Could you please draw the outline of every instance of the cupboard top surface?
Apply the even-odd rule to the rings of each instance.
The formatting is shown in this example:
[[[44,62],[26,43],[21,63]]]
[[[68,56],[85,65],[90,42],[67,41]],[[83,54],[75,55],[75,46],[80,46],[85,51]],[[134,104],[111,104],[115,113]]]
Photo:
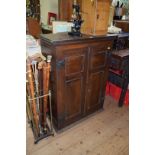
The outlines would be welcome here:
[[[59,33],[53,34],[41,34],[41,39],[56,45],[57,44],[63,44],[72,42],[83,41],[96,40],[113,39],[111,38],[115,39],[116,36],[117,38],[117,34],[109,34],[101,36],[97,36],[87,35],[83,34],[81,37],[75,36],[71,36],[67,34],[69,33],[63,32]]]

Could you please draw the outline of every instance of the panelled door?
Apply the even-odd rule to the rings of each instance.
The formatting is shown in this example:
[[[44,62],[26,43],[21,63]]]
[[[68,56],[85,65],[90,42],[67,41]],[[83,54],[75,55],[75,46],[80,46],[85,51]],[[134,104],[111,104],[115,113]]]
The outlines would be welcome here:
[[[69,123],[79,119],[83,115],[84,111],[85,93],[86,72],[86,64],[87,54],[88,48],[77,48],[75,49],[71,49],[64,51],[63,52],[63,60],[60,61],[56,63],[59,64],[63,64],[61,68],[60,66],[58,73],[60,78],[58,82],[60,85],[61,95],[60,104],[64,106],[61,107],[61,112],[62,120],[61,120],[63,125],[69,124]]]
[[[108,70],[107,63],[109,56],[109,50],[111,49],[112,45],[111,41],[104,41],[106,42],[101,45],[101,44],[98,46],[93,46],[89,48],[88,57],[88,63],[87,78],[88,76],[87,82],[86,97],[86,101],[85,110],[86,114],[88,114],[99,109],[103,106],[105,91],[106,81],[108,77]]]

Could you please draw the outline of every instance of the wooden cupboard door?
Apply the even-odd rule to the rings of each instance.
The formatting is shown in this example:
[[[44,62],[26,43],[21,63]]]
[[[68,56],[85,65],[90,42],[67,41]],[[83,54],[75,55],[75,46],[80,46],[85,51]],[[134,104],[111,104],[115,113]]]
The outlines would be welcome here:
[[[110,0],[96,0],[96,8],[95,12],[96,10],[95,15],[96,13],[95,22],[95,28],[96,32],[94,33],[99,34],[101,34],[107,32],[108,24],[109,17],[110,7]]]
[[[88,114],[98,109],[102,108],[104,100],[105,92],[106,81],[108,77],[108,68],[107,66],[109,57],[109,53],[107,47],[109,47],[110,46],[102,45],[104,46],[99,46],[91,47],[89,51],[89,56],[87,77],[88,77],[87,83],[86,94],[86,101],[85,110],[86,114]]]
[[[102,35],[107,34],[108,22],[109,18],[110,6],[110,0],[81,0],[80,4],[81,4],[82,19],[84,20],[84,21],[81,27],[81,32],[85,34],[96,35]]]
[[[64,118],[61,118],[62,124],[62,126],[65,125],[69,124],[80,118],[83,114],[85,95],[85,90],[86,74],[86,70],[87,48],[77,48],[75,49],[63,51],[64,54],[63,59],[63,67],[59,68],[58,75],[60,78],[58,82],[60,84],[59,93],[61,94],[61,98],[58,98],[59,102],[59,103],[61,106],[61,111],[58,113]]]
[[[58,1],[59,3],[59,20],[66,21],[70,21],[71,20],[71,16],[73,11],[72,10],[73,1],[71,0],[60,0]]]
[[[82,18],[84,21],[81,26],[81,32],[85,34],[94,34],[94,30],[95,22],[94,23],[95,15],[95,3],[94,1],[86,0],[81,0],[80,5],[81,3],[81,9],[82,15],[81,13],[82,17]]]
[[[83,101],[84,79],[85,61],[86,57],[84,53],[77,53],[79,54],[74,54],[66,55],[65,58],[65,92],[64,92],[66,104],[65,111],[65,121],[70,121],[68,120],[73,119],[82,115],[83,111]],[[73,51],[76,52],[76,51],[77,50]]]

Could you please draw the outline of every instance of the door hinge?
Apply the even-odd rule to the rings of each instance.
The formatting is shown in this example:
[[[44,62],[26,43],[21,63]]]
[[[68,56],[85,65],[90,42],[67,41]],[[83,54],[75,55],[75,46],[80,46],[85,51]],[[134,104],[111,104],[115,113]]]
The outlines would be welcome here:
[[[65,65],[65,60],[63,59],[64,60],[60,60],[56,62],[56,68],[59,69]]]

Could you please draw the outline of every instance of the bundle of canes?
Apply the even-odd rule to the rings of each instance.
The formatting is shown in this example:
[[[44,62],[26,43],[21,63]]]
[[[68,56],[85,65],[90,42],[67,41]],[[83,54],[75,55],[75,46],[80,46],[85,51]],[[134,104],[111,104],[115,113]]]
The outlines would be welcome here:
[[[29,88],[29,95],[31,100],[29,100],[32,108],[32,111],[34,120],[37,133],[38,136],[39,134],[39,121],[38,123],[39,118],[37,112],[36,102],[34,98],[35,98],[34,86],[33,81],[33,75],[31,65],[29,62],[27,65],[27,77]]]
[[[44,96],[43,101],[43,124],[44,132],[48,131],[47,130],[47,124],[46,120],[47,108],[48,95],[47,95],[49,92],[49,85],[50,71],[51,67],[50,69],[51,60],[52,56],[48,55],[47,58],[47,63],[44,63],[43,66],[43,92]]]

